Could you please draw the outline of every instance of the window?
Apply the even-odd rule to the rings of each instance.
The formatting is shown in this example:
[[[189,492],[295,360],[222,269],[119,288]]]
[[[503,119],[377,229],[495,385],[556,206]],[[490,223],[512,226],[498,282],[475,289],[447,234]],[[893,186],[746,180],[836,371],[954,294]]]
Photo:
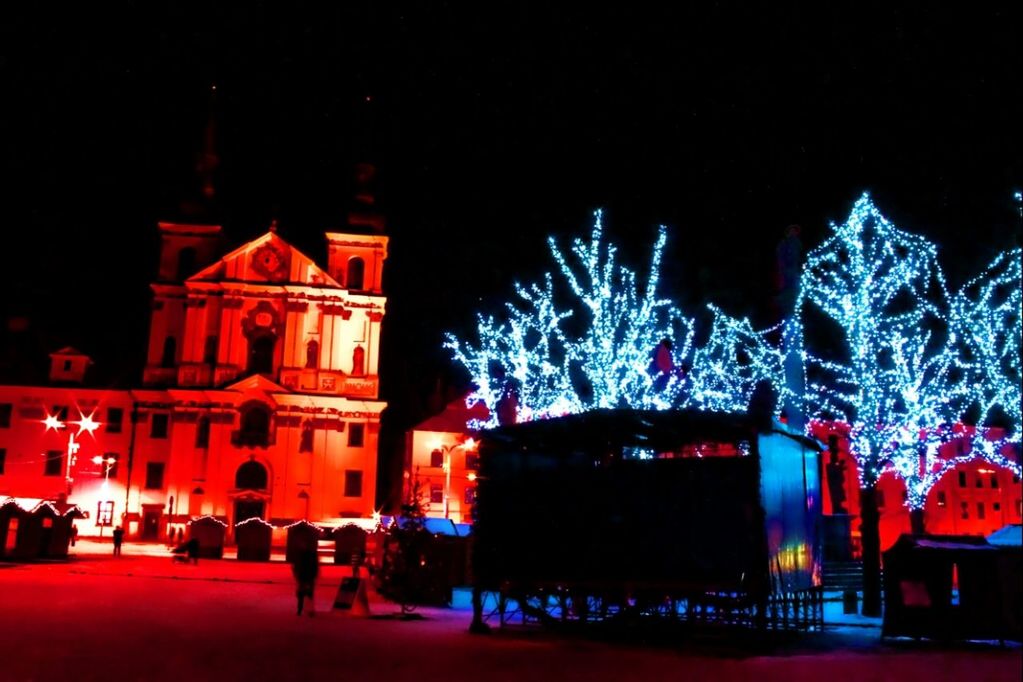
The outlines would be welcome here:
[[[1000,502],[996,502],[998,501],[992,503],[992,507],[993,511],[998,512],[999,512],[1001,508],[1000,506]]]
[[[64,453],[60,450],[51,450],[46,453],[46,457],[44,471],[44,476],[58,476],[62,474],[63,470],[63,459]]]
[[[205,342],[203,360],[204,364],[215,365],[217,360],[219,340],[217,335],[211,335],[206,338]]]
[[[69,416],[69,410],[68,406],[55,405],[53,408],[53,414],[62,425],[60,428],[63,430],[67,428],[67,423]]]
[[[976,488],[982,488],[983,486],[983,480],[982,476],[978,473],[976,480],[976,485],[975,483]]]
[[[0,404],[0,428],[8,428],[10,427],[12,411],[12,404],[8,403]]]
[[[364,289],[364,262],[362,258],[357,257],[349,258],[346,285],[348,289],[358,291]]]
[[[236,472],[235,485],[236,489],[265,490],[268,488],[268,473],[265,467],[258,462],[251,460],[242,464]]]
[[[977,519],[985,519],[985,506],[983,502],[977,502]]]
[[[1019,484],[1021,480],[1020,475],[1014,473],[1013,478],[1013,484]]]
[[[904,489],[902,491],[902,502],[905,503],[908,499],[908,491]]]
[[[243,406],[237,445],[254,446],[266,447],[269,443],[270,429],[270,410],[263,402],[254,401]]]
[[[174,337],[167,337],[164,342],[164,343],[160,366],[163,368],[172,368],[175,366],[176,354],[176,341]]]
[[[201,448],[205,448],[209,446],[210,428],[210,420],[208,416],[202,416],[198,421],[196,433],[196,447]]]
[[[148,462],[146,468],[145,489],[160,489],[163,487],[164,467],[164,463],[154,462]]]
[[[944,507],[947,505],[946,494],[944,491],[937,491],[937,505],[940,507]]]
[[[272,374],[273,372],[276,337],[271,334],[265,333],[250,341],[248,372],[252,374]]]
[[[348,442],[348,447],[362,447],[364,443],[364,424],[358,423],[349,423]]]
[[[151,417],[151,421],[150,438],[167,438],[169,419],[169,415],[164,413],[154,413]]]
[[[444,499],[444,494],[442,485],[437,484],[432,484],[430,490],[430,503],[443,503]]]
[[[363,472],[360,470],[346,470],[344,482],[344,497],[362,497],[362,488]]]
[[[992,473],[990,476],[990,487],[993,489],[998,489],[999,485],[998,478],[996,473]]]
[[[195,273],[196,269],[196,260],[197,252],[194,247],[185,247],[178,252],[178,256],[176,277],[176,281],[182,282]]]
[[[969,519],[969,509],[968,502],[963,501],[961,504],[961,519]]]
[[[436,468],[440,468],[444,466],[444,454],[441,449],[436,449],[431,452],[431,462],[430,466]]]
[[[967,487],[967,481],[966,472],[962,471],[958,471],[958,482],[960,487]]]
[[[312,424],[310,420],[305,420],[302,425],[300,437],[299,452],[312,452],[314,448],[314,440],[315,432]]]
[[[465,459],[465,468],[468,470],[479,470],[479,455],[474,453],[467,453]]]
[[[0,448],[0,475],[3,475],[5,470],[6,450],[5,448]]]
[[[470,486],[465,489],[464,501],[466,505],[470,505],[475,504],[475,488]]]
[[[112,407],[107,409],[106,418],[106,433],[122,433],[123,412],[123,408],[114,408]]]
[[[114,501],[99,501],[97,505],[96,525],[110,527],[113,523],[113,511]]]

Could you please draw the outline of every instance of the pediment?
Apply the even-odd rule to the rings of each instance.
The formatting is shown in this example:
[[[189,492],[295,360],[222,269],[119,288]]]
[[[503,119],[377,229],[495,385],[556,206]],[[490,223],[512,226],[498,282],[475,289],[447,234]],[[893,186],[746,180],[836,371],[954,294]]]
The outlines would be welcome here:
[[[254,374],[227,386],[223,390],[245,393],[258,392],[266,394],[283,393],[290,393],[290,390],[271,380],[260,374]]]
[[[310,258],[278,236],[275,232],[271,231],[235,249],[187,280],[189,282],[211,282],[224,281],[334,287],[341,286]]]

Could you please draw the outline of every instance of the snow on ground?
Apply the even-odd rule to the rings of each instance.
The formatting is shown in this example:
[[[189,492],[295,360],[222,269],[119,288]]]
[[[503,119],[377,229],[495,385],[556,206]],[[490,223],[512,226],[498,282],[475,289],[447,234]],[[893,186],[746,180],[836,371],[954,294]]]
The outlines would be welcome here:
[[[782,679],[791,682],[982,680],[1022,680],[1019,646],[963,645],[944,650],[928,644],[880,644],[876,627],[841,627],[823,635],[810,635],[765,654],[762,645],[756,654],[727,642],[679,643],[611,642],[532,629],[511,629],[484,636],[468,635],[469,612],[465,609],[419,608],[424,620],[379,618],[397,613],[397,607],[370,593],[371,618],[357,617],[329,608],[347,568],[325,563],[317,588],[316,617],[296,616],[290,568],[280,560],[260,563],[200,559],[199,566],[172,564],[166,546],[126,544],[122,558],[111,557],[109,544],[80,541],[68,563],[0,564],[0,680],[189,680],[386,680],[390,682],[440,680],[619,680]]]

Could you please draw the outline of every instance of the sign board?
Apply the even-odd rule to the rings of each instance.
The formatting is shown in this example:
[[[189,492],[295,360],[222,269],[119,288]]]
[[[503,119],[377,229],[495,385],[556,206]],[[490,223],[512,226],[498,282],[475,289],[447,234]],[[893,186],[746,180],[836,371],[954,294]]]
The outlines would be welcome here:
[[[364,579],[358,577],[342,578],[334,603],[334,608],[348,610],[355,615],[369,615],[368,601]]]

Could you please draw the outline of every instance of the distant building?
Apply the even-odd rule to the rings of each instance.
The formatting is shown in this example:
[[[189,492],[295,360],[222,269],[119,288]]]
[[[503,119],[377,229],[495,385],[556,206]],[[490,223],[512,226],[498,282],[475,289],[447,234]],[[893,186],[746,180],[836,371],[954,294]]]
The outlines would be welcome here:
[[[148,351],[141,387],[126,391],[81,386],[90,358],[69,347],[51,354],[51,386],[0,385],[0,495],[67,500],[90,514],[77,524],[82,535],[97,535],[121,524],[130,537],[158,541],[196,516],[211,515],[230,525],[255,516],[280,527],[302,519],[331,525],[344,517],[371,517],[374,512],[379,426],[385,403],[379,400],[379,347],[386,300],[381,287],[388,242],[379,218],[327,234],[327,268],[322,267],[277,236],[275,228],[221,257],[220,225],[160,222],[161,247],[158,275],[154,284]]]
[[[416,425],[406,436],[405,464],[403,474],[404,500],[411,500],[418,483],[420,497],[429,518],[449,518],[456,523],[471,523],[473,519],[472,509],[475,503],[476,475],[479,464],[474,433],[469,426],[470,421],[489,419],[489,412],[481,402],[468,409],[464,397],[446,405],[443,411]]]

